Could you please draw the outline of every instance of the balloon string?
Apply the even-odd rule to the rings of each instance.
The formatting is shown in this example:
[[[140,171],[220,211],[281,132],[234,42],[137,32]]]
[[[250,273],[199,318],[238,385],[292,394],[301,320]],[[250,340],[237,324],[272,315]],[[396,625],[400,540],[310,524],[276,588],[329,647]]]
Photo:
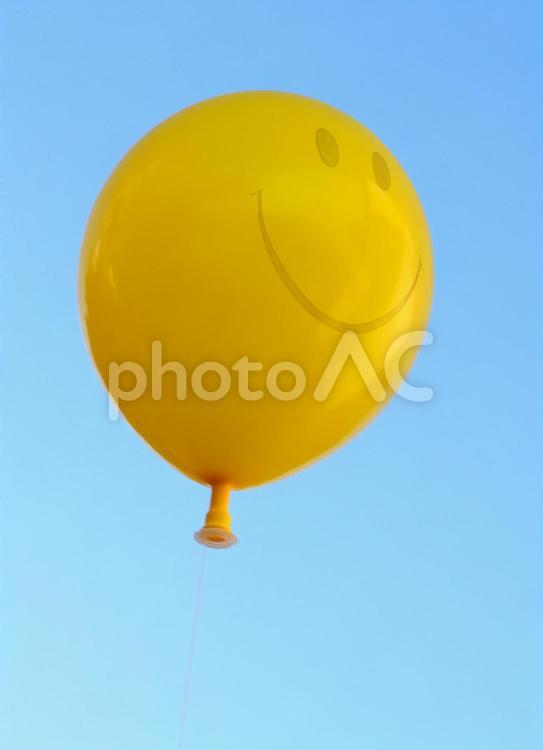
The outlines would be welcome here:
[[[201,602],[205,571],[207,549],[205,547],[202,551],[201,563],[196,593],[195,606],[190,644],[182,705],[179,741],[178,748],[182,750],[184,738],[192,676],[194,658],[198,628],[200,618]]]

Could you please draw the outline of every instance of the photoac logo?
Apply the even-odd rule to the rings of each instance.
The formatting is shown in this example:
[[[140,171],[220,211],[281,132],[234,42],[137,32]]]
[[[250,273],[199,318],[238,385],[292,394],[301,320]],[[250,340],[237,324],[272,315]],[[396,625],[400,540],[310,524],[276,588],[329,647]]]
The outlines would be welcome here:
[[[109,403],[109,419],[115,422],[119,416],[119,403],[136,401],[150,390],[151,398],[156,401],[162,400],[164,392],[164,376],[169,373],[175,376],[176,400],[183,401],[191,397],[210,402],[222,400],[235,388],[240,399],[250,402],[262,400],[266,394],[280,402],[291,402],[304,395],[308,387],[307,375],[300,364],[290,361],[281,361],[274,364],[265,372],[264,388],[255,388],[251,380],[255,373],[264,372],[264,364],[244,356],[229,366],[216,361],[206,361],[197,365],[190,373],[185,365],[177,360],[164,362],[162,341],[156,340],[151,345],[151,364],[149,377],[146,370],[141,364],[131,361],[110,363],[108,370],[108,389],[112,397]],[[386,389],[370,360],[357,334],[353,331],[346,331],[342,335],[330,358],[325,364],[316,385],[312,390],[312,396],[316,402],[323,402],[329,397],[348,362],[354,364],[368,393],[375,402],[383,402],[386,397]],[[405,400],[418,403],[429,402],[433,397],[433,390],[427,386],[415,386],[405,381],[401,373],[400,363],[402,358],[410,349],[433,344],[433,335],[426,331],[414,331],[401,335],[389,348],[384,359],[384,374],[387,386]],[[279,386],[279,379],[288,373],[290,384],[288,388]],[[204,385],[204,377],[214,374],[215,386]],[[121,378],[126,385],[126,375],[130,375],[130,388],[121,386]]]

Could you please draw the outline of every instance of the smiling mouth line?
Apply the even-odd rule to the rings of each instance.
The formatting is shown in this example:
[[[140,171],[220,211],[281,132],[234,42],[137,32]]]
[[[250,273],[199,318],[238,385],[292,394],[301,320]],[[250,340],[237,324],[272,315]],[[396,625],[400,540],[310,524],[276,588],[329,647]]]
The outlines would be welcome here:
[[[302,291],[292,279],[282,262],[271,241],[265,223],[262,202],[263,189],[251,194],[257,198],[259,228],[265,246],[273,265],[286,287],[302,306],[314,317],[325,325],[343,333],[349,331],[357,333],[364,333],[372,331],[382,326],[391,320],[406,304],[414,290],[422,269],[422,262],[419,255],[418,266],[411,286],[398,303],[388,312],[369,321],[358,323],[349,323],[331,317],[318,308]]]

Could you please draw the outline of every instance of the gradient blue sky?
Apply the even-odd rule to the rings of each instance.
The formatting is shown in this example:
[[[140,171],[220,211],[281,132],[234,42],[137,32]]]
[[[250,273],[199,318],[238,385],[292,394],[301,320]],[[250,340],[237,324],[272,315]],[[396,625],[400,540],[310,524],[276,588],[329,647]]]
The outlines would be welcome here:
[[[541,91],[543,23],[536,2],[181,2],[5,2],[1,11],[2,71],[2,407],[0,747],[11,750],[176,750],[200,552],[190,536],[201,522],[208,495],[160,460],[124,423],[108,423],[106,401],[83,344],[77,309],[76,278],[80,240],[89,209],[107,174],[130,145],[158,121],[198,99],[233,90],[269,88],[299,92],[325,100],[360,119],[385,141],[407,168],[425,205],[435,244],[436,288],[431,328],[436,342],[419,356],[411,379],[435,387],[435,400],[418,406],[396,399],[369,428],[337,453],[286,481],[241,494],[235,500],[236,529],[243,543],[231,553],[209,553],[186,734],[186,750],[540,750],[543,746],[541,394],[543,112]],[[273,544],[262,531],[264,514],[275,531]]]

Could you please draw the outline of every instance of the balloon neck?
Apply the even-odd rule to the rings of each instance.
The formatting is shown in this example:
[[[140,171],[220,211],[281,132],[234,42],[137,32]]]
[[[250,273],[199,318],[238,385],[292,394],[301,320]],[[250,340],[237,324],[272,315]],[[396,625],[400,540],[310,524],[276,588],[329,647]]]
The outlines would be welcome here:
[[[199,531],[195,533],[194,537],[197,542],[208,547],[215,548],[228,548],[233,546],[237,543],[237,539],[231,530],[231,518],[228,510],[230,495],[230,486],[226,484],[218,484],[212,486],[212,491],[210,507],[206,517],[204,526]]]

